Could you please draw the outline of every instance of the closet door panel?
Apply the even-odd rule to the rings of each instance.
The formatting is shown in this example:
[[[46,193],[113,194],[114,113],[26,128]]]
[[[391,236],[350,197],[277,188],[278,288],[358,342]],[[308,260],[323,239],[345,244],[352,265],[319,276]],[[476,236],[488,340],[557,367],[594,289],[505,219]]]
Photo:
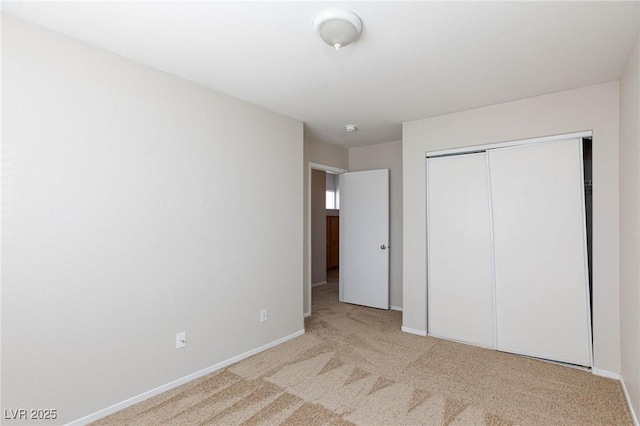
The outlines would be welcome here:
[[[495,348],[494,327],[494,300],[492,276],[491,232],[490,228],[488,180],[486,154],[481,153],[447,157],[431,158],[427,160],[428,258],[428,327],[430,335],[437,336],[488,347]]]
[[[577,139],[567,140],[492,150],[488,152],[491,187],[494,237],[497,332],[498,349],[511,352],[586,366],[591,365],[590,320],[586,260],[581,141]]]

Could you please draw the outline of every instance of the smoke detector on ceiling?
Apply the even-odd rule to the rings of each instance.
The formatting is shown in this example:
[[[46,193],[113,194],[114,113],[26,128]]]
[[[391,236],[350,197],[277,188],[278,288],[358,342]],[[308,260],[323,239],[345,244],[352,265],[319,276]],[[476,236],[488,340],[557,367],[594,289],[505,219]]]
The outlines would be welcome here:
[[[354,132],[358,129],[357,128],[355,125],[351,124],[348,124],[346,125],[345,126],[345,130],[348,132]]]

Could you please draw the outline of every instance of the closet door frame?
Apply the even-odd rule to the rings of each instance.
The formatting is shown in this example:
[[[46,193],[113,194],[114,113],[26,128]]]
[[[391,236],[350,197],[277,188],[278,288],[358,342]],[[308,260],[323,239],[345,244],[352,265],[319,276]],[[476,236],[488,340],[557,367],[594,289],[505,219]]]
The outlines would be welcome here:
[[[526,139],[525,139],[502,142],[470,146],[440,150],[426,152],[426,158],[464,154],[482,152],[493,149],[518,146],[543,142],[549,142],[567,139],[578,138],[587,138],[592,137],[592,130],[572,133]]]
[[[426,156],[425,167],[428,167],[428,159],[430,158],[486,152],[493,149],[513,147],[517,146],[557,141],[576,138],[588,138],[593,136],[592,130],[572,133],[518,140],[489,144],[471,146],[426,152]],[[591,306],[593,302],[589,294],[589,286],[593,284],[589,282],[588,270],[589,266],[587,255],[587,243],[585,213],[585,198],[584,191],[581,191],[582,209],[583,214],[581,218],[583,230],[583,242],[584,252],[586,305],[588,325],[589,367],[593,368],[592,314],[591,310]],[[429,240],[429,236],[427,235],[427,255],[425,260],[427,265],[427,330],[430,330],[429,294],[429,259],[430,253]],[[492,264],[491,266],[494,279],[493,285],[494,301],[494,308],[497,313],[495,294],[495,261],[493,249],[493,211],[491,211]],[[497,322],[497,317],[494,313],[494,332],[496,348],[499,340]],[[429,232],[429,207],[426,206],[427,218],[427,233]],[[428,175],[428,171],[425,168],[425,179]],[[428,188],[428,182],[426,182],[426,188]],[[580,172],[584,178],[583,171]],[[425,201],[429,200],[427,195]],[[491,185],[488,190],[491,192]]]

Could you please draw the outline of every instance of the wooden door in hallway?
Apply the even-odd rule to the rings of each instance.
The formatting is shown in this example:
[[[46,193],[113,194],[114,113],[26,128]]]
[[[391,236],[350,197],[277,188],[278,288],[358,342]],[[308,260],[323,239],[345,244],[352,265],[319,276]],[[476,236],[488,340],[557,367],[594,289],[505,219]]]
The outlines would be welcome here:
[[[339,216],[326,216],[326,268],[331,269],[339,266]]]

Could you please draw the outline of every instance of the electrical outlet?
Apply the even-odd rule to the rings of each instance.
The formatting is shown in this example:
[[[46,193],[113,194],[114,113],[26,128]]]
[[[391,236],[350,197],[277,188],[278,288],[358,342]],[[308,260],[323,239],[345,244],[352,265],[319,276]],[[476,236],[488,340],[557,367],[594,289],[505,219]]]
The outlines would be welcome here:
[[[186,346],[186,332],[180,332],[176,334],[176,349],[182,348]]]
[[[261,312],[260,318],[261,322],[263,322],[267,321],[268,317],[267,309],[263,309]]]

